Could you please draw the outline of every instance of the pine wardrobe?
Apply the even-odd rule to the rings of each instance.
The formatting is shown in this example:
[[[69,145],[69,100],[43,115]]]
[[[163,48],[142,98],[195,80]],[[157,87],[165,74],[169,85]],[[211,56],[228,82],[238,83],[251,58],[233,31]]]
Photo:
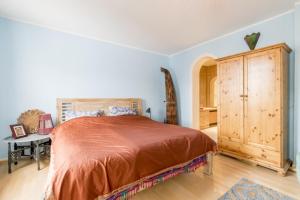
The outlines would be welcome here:
[[[218,141],[220,152],[236,158],[249,161],[255,164],[270,168],[277,171],[280,175],[285,175],[291,163],[288,159],[287,151],[288,123],[288,76],[289,54],[292,50],[285,44],[278,44],[272,46],[218,59],[218,82],[219,86],[218,109]]]

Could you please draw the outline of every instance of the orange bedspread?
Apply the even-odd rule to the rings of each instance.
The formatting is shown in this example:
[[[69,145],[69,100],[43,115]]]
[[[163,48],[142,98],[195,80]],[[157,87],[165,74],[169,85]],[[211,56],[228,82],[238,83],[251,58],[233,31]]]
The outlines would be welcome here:
[[[51,159],[49,174],[49,180],[47,188],[47,199],[68,200],[74,199],[87,200],[92,200],[98,197],[105,196],[120,188],[145,177],[156,173],[162,170],[188,161],[199,156],[216,149],[216,143],[204,134],[195,130],[172,125],[167,125],[153,121],[145,117],[137,116],[129,116],[107,117],[84,117],[71,120],[55,128],[51,136],[52,140]]]

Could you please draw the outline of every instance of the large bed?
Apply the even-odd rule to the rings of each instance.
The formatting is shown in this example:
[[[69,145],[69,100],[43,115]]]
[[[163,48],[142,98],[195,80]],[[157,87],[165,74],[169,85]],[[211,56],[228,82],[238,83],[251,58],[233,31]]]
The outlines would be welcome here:
[[[194,171],[203,165],[205,174],[210,175],[212,170],[212,155],[216,149],[216,143],[204,134],[198,131],[173,125],[163,124],[142,116],[142,105],[140,99],[59,99],[57,103],[58,117],[58,125],[51,134],[52,143],[50,164],[45,199],[65,200],[78,199],[82,200],[105,199],[128,199],[141,190],[148,188],[179,174]],[[113,105],[130,107],[136,110],[138,115],[87,117],[76,118],[65,122],[65,113],[70,110],[81,111],[100,109],[107,112],[108,107]]]

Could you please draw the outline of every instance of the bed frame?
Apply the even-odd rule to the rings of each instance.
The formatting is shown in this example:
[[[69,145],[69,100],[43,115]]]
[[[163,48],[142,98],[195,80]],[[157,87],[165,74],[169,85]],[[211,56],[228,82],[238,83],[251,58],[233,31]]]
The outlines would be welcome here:
[[[214,154],[213,152],[209,152],[205,155],[207,155],[207,164],[205,166],[204,170],[204,174],[208,175],[208,176],[212,175],[213,165],[213,158]]]
[[[120,106],[129,107],[136,110],[138,114],[138,115],[142,115],[142,99],[136,98],[91,98],[87,99],[79,98],[58,98],[57,101],[57,124],[61,124],[61,123],[65,122],[65,115],[66,111],[89,111],[102,110],[107,114],[110,106]]]

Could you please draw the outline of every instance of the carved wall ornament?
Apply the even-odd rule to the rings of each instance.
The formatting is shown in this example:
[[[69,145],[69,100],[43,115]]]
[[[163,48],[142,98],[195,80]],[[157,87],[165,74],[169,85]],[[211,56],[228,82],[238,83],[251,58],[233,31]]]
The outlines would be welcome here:
[[[165,122],[168,124],[173,124],[177,125],[178,124],[177,115],[177,109],[176,94],[175,89],[170,72],[166,69],[165,68],[161,68],[161,72],[163,72],[165,76],[165,80],[166,98],[166,102],[165,100],[166,106],[166,117]]]

